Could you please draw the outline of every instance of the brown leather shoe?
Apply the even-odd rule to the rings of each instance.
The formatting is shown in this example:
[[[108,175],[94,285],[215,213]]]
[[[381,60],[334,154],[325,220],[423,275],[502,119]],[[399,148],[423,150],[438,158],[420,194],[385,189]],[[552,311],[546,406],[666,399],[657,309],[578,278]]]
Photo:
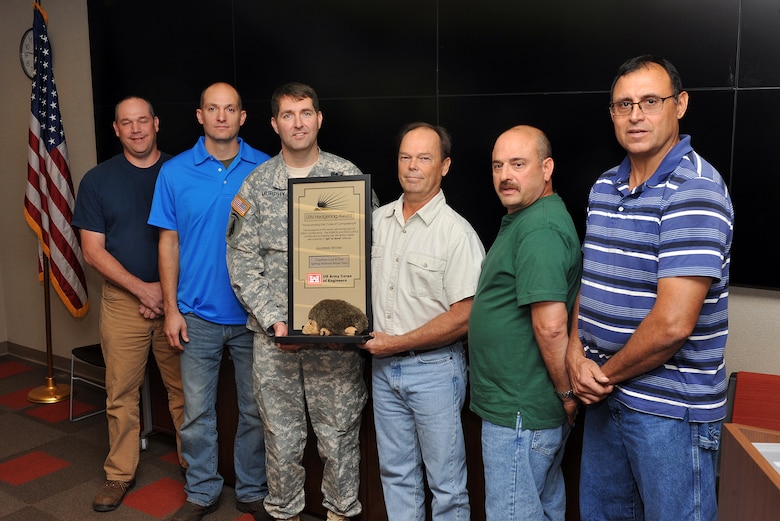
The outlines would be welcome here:
[[[241,512],[246,513],[251,513],[255,521],[272,521],[276,520],[264,509],[264,499],[260,499],[253,502],[243,502],[236,499],[236,509]]]
[[[204,516],[217,510],[219,506],[219,501],[216,502],[208,506],[201,506],[186,500],[182,507],[178,510],[176,512],[171,519],[171,521],[200,521]]]
[[[106,480],[99,490],[93,500],[93,510],[100,512],[107,512],[115,510],[121,503],[127,492],[135,486],[135,479],[128,482],[113,480]]]

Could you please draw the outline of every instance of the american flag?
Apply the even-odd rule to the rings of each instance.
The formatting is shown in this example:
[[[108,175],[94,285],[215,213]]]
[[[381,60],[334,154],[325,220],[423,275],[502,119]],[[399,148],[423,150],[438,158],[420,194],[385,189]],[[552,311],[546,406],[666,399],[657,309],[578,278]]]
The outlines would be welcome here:
[[[48,257],[51,283],[72,315],[80,317],[86,314],[89,307],[82,255],[77,233],[71,226],[75,197],[68,162],[68,155],[51,60],[52,55],[47,33],[45,13],[39,4],[35,2],[33,23],[35,71],[32,87],[28,158],[28,180],[24,204],[25,219],[39,237],[39,279],[43,280],[43,254]]]

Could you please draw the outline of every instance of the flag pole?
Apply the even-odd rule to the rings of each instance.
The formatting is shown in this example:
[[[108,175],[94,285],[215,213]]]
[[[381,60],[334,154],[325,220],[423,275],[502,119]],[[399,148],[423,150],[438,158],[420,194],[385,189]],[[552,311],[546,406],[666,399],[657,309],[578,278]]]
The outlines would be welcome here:
[[[46,29],[47,19],[39,0],[33,3],[33,25],[35,64],[32,87],[30,130],[28,134],[28,178],[24,206],[25,219],[39,237],[39,277],[43,281],[46,335],[47,373],[44,385],[29,391],[27,399],[35,403],[56,403],[67,399],[71,394],[70,386],[57,384],[53,372],[50,290],[53,286],[71,313],[78,318],[88,311],[88,299],[78,236],[70,225],[75,197],[69,170],[67,149],[59,111],[59,105],[51,61],[51,50]],[[51,239],[53,230],[58,240]]]
[[[29,402],[48,404],[61,402],[68,398],[71,390],[69,385],[63,384],[57,384],[53,371],[53,360],[51,330],[50,289],[49,261],[48,257],[45,253],[43,256],[43,278],[45,319],[46,341],[47,367],[47,375],[45,379],[45,384],[31,390],[28,394],[27,398]]]
[[[42,257],[43,284],[44,294],[44,306],[46,341],[47,367],[47,374],[44,385],[33,389],[27,394],[28,401],[35,403],[58,403],[68,398],[70,394],[70,386],[63,384],[57,384],[53,372],[53,359],[51,329],[50,286],[49,260],[48,255],[44,253]],[[43,0],[38,0],[37,2],[40,6]]]

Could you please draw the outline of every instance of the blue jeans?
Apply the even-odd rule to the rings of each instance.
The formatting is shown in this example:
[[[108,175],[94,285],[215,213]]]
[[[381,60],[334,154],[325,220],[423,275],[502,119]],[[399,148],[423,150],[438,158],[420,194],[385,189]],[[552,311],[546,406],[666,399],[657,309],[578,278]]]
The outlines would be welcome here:
[[[425,521],[423,465],[433,498],[431,507],[433,518],[438,521],[470,520],[464,438],[461,422],[461,411],[464,403],[467,377],[464,348],[459,344],[405,357],[374,358],[372,362],[374,413],[381,478],[388,518],[392,520]]]
[[[243,502],[254,502],[267,496],[263,426],[253,394],[253,333],[243,325],[224,325],[212,323],[190,313],[185,315],[189,340],[184,346],[180,361],[185,403],[184,420],[181,429],[182,451],[188,466],[185,489],[188,501],[201,506],[211,505],[219,499],[223,484],[223,478],[218,472],[218,456],[216,403],[218,378],[224,348],[227,347],[234,364],[239,416],[234,445],[235,490],[237,499]]]
[[[567,422],[556,428],[536,430],[522,430],[522,415],[518,414],[515,428],[500,426],[482,420],[482,451],[485,479],[486,501],[486,520],[491,521],[515,521],[536,520],[563,521],[566,513],[565,486],[561,466],[565,445],[570,429]]]
[[[721,422],[703,423],[690,423],[687,418],[679,419],[657,416],[632,410],[614,398],[609,397],[603,401],[588,407],[585,416],[580,482],[580,507],[582,520],[716,521],[717,515],[715,480],[721,426]]]

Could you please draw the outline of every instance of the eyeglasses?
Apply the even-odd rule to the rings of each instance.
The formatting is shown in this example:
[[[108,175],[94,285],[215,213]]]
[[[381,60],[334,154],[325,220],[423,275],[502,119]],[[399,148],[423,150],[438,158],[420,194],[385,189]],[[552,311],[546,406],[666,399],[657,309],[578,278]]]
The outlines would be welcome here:
[[[614,116],[625,116],[631,114],[634,105],[638,105],[641,111],[645,114],[651,114],[660,113],[663,109],[664,101],[670,98],[676,98],[676,94],[674,94],[669,96],[661,98],[653,97],[644,99],[638,102],[632,102],[626,100],[609,104],[610,113]]]

